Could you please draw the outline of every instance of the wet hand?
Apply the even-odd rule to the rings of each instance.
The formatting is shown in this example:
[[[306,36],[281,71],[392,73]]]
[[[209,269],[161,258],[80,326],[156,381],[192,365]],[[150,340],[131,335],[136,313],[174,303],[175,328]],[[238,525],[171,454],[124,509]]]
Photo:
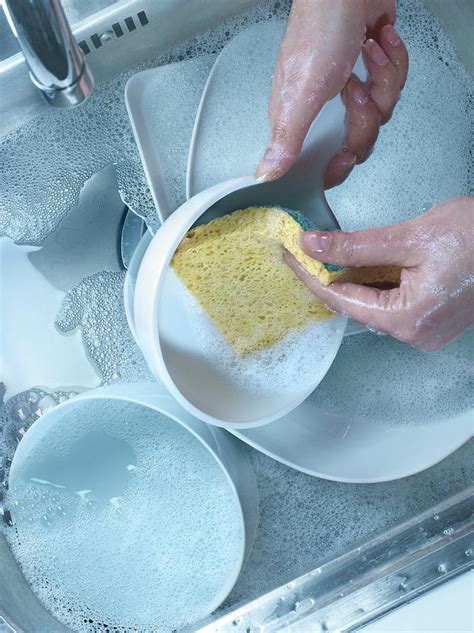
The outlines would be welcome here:
[[[347,113],[346,137],[343,149],[331,160],[327,170],[325,186],[330,187],[342,182],[356,164],[366,160],[377,137],[380,125],[389,120],[405,82],[408,68],[408,56],[405,46],[393,26],[395,19],[395,0],[293,0],[288,26],[277,59],[269,108],[272,135],[269,146],[256,174],[272,180],[286,173],[298,156],[309,128],[326,102],[341,92]],[[351,72],[361,50],[369,75],[367,83],[360,82]]]
[[[325,287],[313,277],[288,253],[284,256],[300,278],[331,310],[341,313],[374,329],[385,333],[425,351],[435,351],[474,325],[474,198],[465,197],[451,200],[436,206],[416,219],[401,224],[361,231],[332,233],[312,231],[301,234],[301,245],[306,253],[321,262],[345,266],[361,266],[394,265],[402,267],[400,287],[389,290],[381,290],[352,283],[337,282]]]

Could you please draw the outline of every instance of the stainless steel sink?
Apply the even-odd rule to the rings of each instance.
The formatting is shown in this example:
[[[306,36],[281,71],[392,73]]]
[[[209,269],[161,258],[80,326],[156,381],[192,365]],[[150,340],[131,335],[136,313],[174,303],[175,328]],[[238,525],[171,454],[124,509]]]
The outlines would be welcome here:
[[[212,4],[205,0],[190,0],[185,3],[174,0],[164,0],[159,2],[136,0],[120,0],[105,7],[105,0],[87,3],[89,10],[97,10],[86,19],[83,8],[78,12],[79,22],[72,28],[76,39],[86,55],[86,60],[97,84],[107,81],[136,63],[165,51],[207,30],[219,22],[256,4],[259,0],[229,0]],[[0,134],[10,131],[44,111],[47,106],[30,81],[23,58],[20,53],[10,56],[17,48],[15,43],[7,33],[7,27],[3,12],[0,11],[0,83],[1,87],[0,106]],[[82,3],[68,1],[70,7],[81,7]],[[74,10],[70,9],[69,14],[74,16]]]
[[[264,512],[254,551],[230,600],[204,625],[206,631],[277,631],[288,625],[295,631],[332,630],[323,624],[339,613],[338,630],[352,630],[411,599],[439,583],[472,566],[472,560],[466,553],[472,546],[472,490],[468,489],[474,444],[472,440],[447,460],[423,473],[398,482],[357,486],[313,479],[277,463],[249,448],[259,484]],[[226,19],[257,4],[259,0],[186,0],[120,0],[112,3],[105,0],[78,1],[79,12],[70,1],[67,8],[76,38],[99,85],[148,58],[163,53]],[[8,32],[0,11],[0,138],[44,113],[48,107],[30,81],[23,60]],[[15,631],[29,633],[65,633],[69,630],[54,619],[32,593],[7,545],[4,535],[0,532],[0,632],[3,618]],[[110,254],[98,253],[97,265],[118,271],[121,265],[118,247],[124,208],[118,195],[116,177],[110,170],[93,179],[87,209],[90,214],[100,209],[110,231]],[[427,0],[427,4],[439,17],[468,69],[474,71],[474,52],[471,35],[474,24],[474,6],[470,0]],[[52,263],[65,251],[51,240],[51,262],[45,252],[34,257],[39,268],[57,288],[68,289],[76,280],[80,258],[61,275]],[[321,520],[322,530],[314,540],[305,540],[297,525],[322,498],[330,504],[320,509],[329,515]],[[299,509],[291,516],[286,516],[284,495],[301,494]],[[273,527],[276,520],[286,525],[287,537],[279,542]],[[69,227],[74,227],[81,213],[68,216]],[[441,561],[448,563],[448,571],[437,571]],[[403,578],[410,576],[411,582],[400,588]],[[346,592],[352,593],[352,600],[343,601]],[[278,546],[278,561],[271,555]],[[297,580],[303,568],[308,573]],[[357,530],[350,524],[360,522]],[[367,564],[360,562],[365,555]]]

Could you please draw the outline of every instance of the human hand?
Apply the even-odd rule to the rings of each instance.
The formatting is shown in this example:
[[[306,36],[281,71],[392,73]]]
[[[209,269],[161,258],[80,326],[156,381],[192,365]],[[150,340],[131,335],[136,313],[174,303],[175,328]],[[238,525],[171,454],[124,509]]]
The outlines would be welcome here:
[[[341,92],[347,113],[346,136],[343,149],[333,157],[328,166],[325,182],[326,189],[342,182],[356,164],[366,160],[377,137],[380,125],[389,120],[405,82],[408,69],[408,52],[393,26],[395,19],[395,0],[293,0],[288,25],[277,59],[269,108],[269,116],[272,129],[270,144],[257,170],[257,176],[270,180],[276,179],[288,171],[299,154],[309,128],[326,102]],[[361,51],[368,71],[368,81],[365,85],[350,73]]]
[[[321,262],[345,266],[361,266],[394,265],[402,267],[400,286],[390,290],[380,290],[352,283],[336,282],[326,287],[309,274],[289,252],[285,254],[286,260],[305,284],[331,309],[425,351],[435,351],[474,325],[474,197],[464,197],[451,200],[436,206],[416,219],[401,224],[361,231],[332,233],[312,231],[301,234],[301,246],[306,253]]]

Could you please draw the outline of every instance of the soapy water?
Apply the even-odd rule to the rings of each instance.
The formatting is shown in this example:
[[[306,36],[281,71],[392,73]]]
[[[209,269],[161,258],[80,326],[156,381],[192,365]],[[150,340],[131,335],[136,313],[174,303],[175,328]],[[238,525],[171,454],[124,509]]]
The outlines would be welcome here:
[[[169,271],[173,278],[173,283],[179,291],[174,298],[182,305],[176,308],[185,311],[188,324],[192,331],[196,347],[206,362],[232,385],[252,396],[262,398],[270,398],[276,394],[291,397],[295,392],[295,377],[298,377],[296,388],[302,391],[309,388],[317,382],[318,376],[322,377],[328,369],[337,350],[345,328],[345,319],[336,316],[310,325],[299,331],[294,331],[276,344],[244,356],[237,354],[215,324],[211,320],[194,296],[177,277],[174,272]]]
[[[66,293],[57,316],[55,325],[62,334],[70,334],[80,327],[84,346],[88,356],[101,377],[103,383],[149,381],[153,378],[129,329],[124,310],[123,285],[125,276],[125,272],[102,272],[84,278],[80,284]]]
[[[19,393],[8,400],[3,407],[0,416],[1,431],[0,440],[8,453],[12,455],[17,445],[28,429],[36,420],[56,406],[63,403],[77,395],[79,391],[71,390],[58,390],[51,392],[42,389],[35,388]]]
[[[123,95],[126,82],[134,73],[150,68],[199,56],[214,55],[239,31],[254,22],[287,14],[289,3],[266,0],[245,14],[224,22],[206,34],[197,37],[165,54],[138,65],[108,82],[96,87],[91,96],[82,106],[71,111],[51,110],[11,133],[0,139],[0,188],[2,195],[0,202],[0,235],[9,235],[14,241],[39,244],[56,228],[69,209],[77,205],[82,187],[90,177],[111,164],[115,164],[119,191],[125,203],[135,212],[145,218],[151,227],[156,228],[159,224],[130,126]],[[181,120],[181,94],[177,102],[162,103],[170,124]],[[187,155],[188,139],[181,138],[182,146],[174,154],[180,166],[182,154]],[[186,200],[183,190],[177,204]],[[195,86],[198,94],[201,87]]]
[[[327,195],[344,228],[358,228],[411,218],[441,199],[472,192],[472,175],[466,179],[466,124],[470,109],[469,93],[472,81],[459,63],[451,43],[421,2],[399,2],[399,28],[407,41],[411,55],[411,69],[408,83],[391,123],[383,128],[373,155],[365,165],[357,167],[344,184]],[[463,479],[464,466],[469,463],[470,446],[458,453],[457,461],[444,460],[435,470],[388,485],[352,487],[307,477],[257,453],[253,454],[267,519],[256,546],[258,562],[250,565],[232,600],[247,600],[279,584],[284,564],[284,575],[289,579],[312,567],[314,562],[351,543],[383,529],[426,507],[426,499],[440,501],[448,490],[459,491],[470,479]],[[133,209],[155,222],[153,207],[132,140],[122,98],[127,73],[99,89],[81,109],[66,113],[53,112],[0,141],[0,190],[0,229],[17,240],[39,244],[74,204],[81,187],[90,175],[112,160],[120,162],[122,195]],[[103,365],[105,377],[111,378],[114,363],[119,367],[123,341],[129,341],[128,332],[119,327],[114,345],[102,345],[102,340],[111,330],[105,315],[114,308],[96,291],[85,306],[91,320],[80,320],[85,340],[97,340],[104,351]],[[369,345],[378,344],[379,359],[383,359],[385,343],[399,345],[389,338],[364,335],[356,349],[361,358],[353,357],[351,380],[361,369]],[[384,380],[385,389],[378,395],[377,419],[383,408],[383,420],[409,421],[407,414],[398,418],[391,413],[393,386]],[[409,370],[399,371],[394,363],[392,374],[399,377],[399,392],[416,387]],[[238,31],[227,28],[214,49],[202,38],[203,53],[211,53]],[[118,298],[118,282],[107,275],[101,283],[105,293]],[[51,159],[50,130],[56,131],[58,164],[48,169]],[[340,392],[333,392],[321,399],[329,409],[340,403]],[[141,359],[136,366],[127,363],[126,380],[144,370]],[[170,104],[170,113],[175,117],[186,103],[185,92],[181,104]],[[275,542],[282,548],[282,560],[273,563]],[[175,59],[190,57],[199,47],[196,40],[189,55],[185,49]],[[105,625],[79,622],[81,627],[90,626],[89,630],[104,630]],[[13,429],[10,416],[0,422],[5,432]],[[257,19],[254,12],[238,23],[243,27]],[[412,393],[425,406],[423,387]],[[418,106],[417,86],[423,86],[423,103]],[[16,162],[16,172],[3,169],[8,161]],[[344,341],[342,352],[347,345],[357,345],[357,336]],[[63,169],[66,154],[73,164],[71,171]],[[401,352],[393,357],[398,364],[403,351],[412,349],[400,344]],[[43,593],[54,596],[51,584],[42,588]],[[281,515],[281,504],[289,501],[289,511]],[[151,66],[168,61],[163,58],[149,62]],[[464,408],[472,405],[457,395]],[[88,115],[82,120],[78,116],[84,108]],[[411,112],[419,114],[413,126]],[[446,351],[436,353],[441,362]],[[450,370],[456,375],[454,359]],[[90,327],[97,336],[87,335]],[[142,64],[131,72],[148,67]],[[442,116],[447,107],[451,116]],[[118,134],[122,124],[125,136]],[[71,297],[71,310],[77,297]],[[424,359],[433,357],[417,352]],[[378,376],[373,370],[373,383]],[[355,391],[352,403],[357,404]]]
[[[471,192],[472,183],[466,175],[472,164],[467,150],[472,81],[458,60],[454,48],[439,24],[420,2],[400,2],[398,24],[410,50],[411,66],[408,82],[390,123],[383,127],[372,157],[363,165],[357,167],[346,182],[328,193],[328,198],[344,228],[358,228],[411,218],[441,199]],[[285,17],[289,3],[264,2],[250,12],[223,25],[174,52],[136,68],[97,89],[84,106],[68,113],[52,111],[0,141],[5,169],[0,170],[0,186],[4,194],[0,203],[0,226],[17,240],[38,243],[52,230],[75,201],[82,186],[89,176],[112,160],[117,161],[122,193],[131,207],[155,223],[153,207],[133,140],[123,101],[123,88],[129,76],[138,70],[170,61],[190,58],[194,55],[213,55],[239,30],[259,20]],[[69,291],[57,320],[60,331],[67,333],[80,326],[85,345],[104,382],[147,379],[151,377],[126,327],[121,294],[122,273],[107,273],[81,282],[77,289]],[[184,119],[190,127],[194,112],[186,110],[189,101],[195,109],[199,95],[199,81],[178,83],[183,91],[178,101],[163,102],[162,121],[165,114],[173,122]],[[183,156],[187,155],[187,136],[180,136],[168,168],[167,179],[174,183],[173,198],[177,205],[185,199]],[[410,375],[394,368],[404,385],[410,383]],[[51,138],[57,145],[52,153],[47,140]],[[364,364],[364,349],[360,349],[360,363]],[[392,344],[385,338],[376,345]],[[65,168],[67,156],[71,166]],[[446,351],[437,352],[442,359]],[[396,418],[387,411],[387,418]],[[241,151],[239,161],[247,152]]]
[[[106,399],[76,406],[73,420],[59,421],[32,447],[10,486],[7,498],[14,527],[4,531],[31,589],[57,619],[77,632],[109,631],[153,631],[157,633],[179,629],[206,616],[225,596],[226,584],[237,575],[243,552],[243,524],[235,493],[217,462],[194,436],[166,416],[135,404]]]
[[[423,352],[389,337],[375,336],[371,333],[354,335],[345,338],[330,370],[310,398],[317,407],[332,414],[344,416],[353,421],[371,420],[390,425],[423,424],[441,422],[474,408],[474,370],[472,359],[474,348],[474,331],[471,330],[436,353]]]
[[[473,195],[474,191],[472,148],[473,144],[473,100],[474,78],[460,62],[454,47],[439,23],[421,1],[397,3],[397,27],[406,42],[410,57],[410,66],[406,84],[390,122],[382,127],[371,157],[363,164],[356,167],[345,182],[327,192],[327,198],[343,230],[356,230],[402,222],[416,217],[436,204],[456,196]]]

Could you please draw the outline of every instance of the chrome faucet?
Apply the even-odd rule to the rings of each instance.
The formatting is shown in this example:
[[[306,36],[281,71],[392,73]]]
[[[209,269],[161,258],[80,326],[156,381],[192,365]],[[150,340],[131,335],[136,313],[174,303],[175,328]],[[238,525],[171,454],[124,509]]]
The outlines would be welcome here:
[[[94,81],[81,50],[75,40],[59,0],[3,0],[5,12],[10,26],[18,41],[30,70],[31,79],[51,105],[62,108],[72,107],[81,103],[90,95]]]

